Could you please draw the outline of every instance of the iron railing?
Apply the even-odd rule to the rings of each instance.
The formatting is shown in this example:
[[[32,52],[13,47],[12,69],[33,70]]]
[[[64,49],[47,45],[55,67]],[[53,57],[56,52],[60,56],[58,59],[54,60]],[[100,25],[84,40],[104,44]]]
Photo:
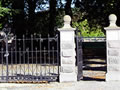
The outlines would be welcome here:
[[[37,81],[35,82],[44,81],[54,81],[58,80],[59,72],[59,47],[58,34],[57,36],[52,38],[48,36],[47,38],[42,38],[40,34],[39,36],[32,35],[29,38],[24,36],[21,38],[16,37],[18,36],[14,36],[14,39],[13,37],[10,44],[9,41],[7,38],[7,36],[5,39],[1,39],[0,46],[0,82],[8,82],[25,81]]]
[[[77,80],[80,81],[83,77],[83,51],[82,46],[83,38],[77,34],[79,33],[77,28],[76,33],[75,39],[76,43],[76,58],[77,72]],[[81,33],[80,34],[81,36]]]

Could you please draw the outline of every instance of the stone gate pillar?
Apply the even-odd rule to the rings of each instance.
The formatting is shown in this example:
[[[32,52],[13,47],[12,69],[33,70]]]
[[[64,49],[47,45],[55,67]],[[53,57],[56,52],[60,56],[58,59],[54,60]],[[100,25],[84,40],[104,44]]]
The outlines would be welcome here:
[[[116,80],[120,80],[120,27],[116,26],[116,22],[117,18],[114,14],[111,14],[109,17],[110,24],[109,26],[105,28],[106,32],[106,38],[107,52],[107,68],[106,81]]]
[[[77,81],[77,74],[75,72],[75,59],[76,61],[75,57],[76,53],[75,55],[75,37],[74,39],[75,35],[75,28],[73,28],[70,26],[71,18],[69,15],[65,15],[67,16],[64,16],[64,25],[63,27],[58,29],[60,33],[60,66],[61,64],[60,71],[60,76],[59,78],[60,82],[66,82],[73,81]]]

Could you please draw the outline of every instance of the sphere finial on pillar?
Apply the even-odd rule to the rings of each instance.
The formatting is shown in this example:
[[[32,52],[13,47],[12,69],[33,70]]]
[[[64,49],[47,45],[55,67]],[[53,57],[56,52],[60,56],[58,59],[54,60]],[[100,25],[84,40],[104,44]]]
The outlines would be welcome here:
[[[71,22],[72,20],[70,16],[69,15],[65,15],[63,19],[64,21],[64,26],[62,28],[58,28],[58,30],[64,30],[62,31],[67,30],[76,30],[76,28],[72,28],[71,26]]]
[[[110,14],[109,17],[110,25],[108,26],[116,26],[117,16],[114,14]]]
[[[65,15],[64,18],[64,22],[69,22],[70,24],[71,20],[71,17],[69,15]]]
[[[71,21],[71,17],[69,15],[65,15],[64,18],[64,28],[70,28],[71,26],[70,25]]]

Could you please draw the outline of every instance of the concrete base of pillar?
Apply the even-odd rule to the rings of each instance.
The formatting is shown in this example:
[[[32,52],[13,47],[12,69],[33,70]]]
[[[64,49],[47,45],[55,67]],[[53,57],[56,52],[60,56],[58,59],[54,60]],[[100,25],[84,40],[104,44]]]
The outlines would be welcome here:
[[[60,73],[59,81],[62,82],[76,82],[77,80],[77,74],[75,73]]]
[[[109,72],[111,73],[107,73],[106,76],[106,81],[120,81],[120,72]]]

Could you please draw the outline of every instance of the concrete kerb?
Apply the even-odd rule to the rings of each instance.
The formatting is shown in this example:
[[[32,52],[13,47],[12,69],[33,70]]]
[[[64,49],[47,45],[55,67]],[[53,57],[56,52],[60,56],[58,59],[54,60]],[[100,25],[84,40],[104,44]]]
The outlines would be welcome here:
[[[89,90],[87,89],[92,90],[114,90],[112,89],[117,90],[119,90],[120,88],[120,82],[118,81],[109,82],[108,80],[108,82],[98,81],[81,81],[77,82],[71,82],[63,83],[65,82],[61,83],[55,82],[43,84],[22,84],[6,83],[1,83],[0,86],[0,90],[34,90],[32,89],[37,90],[64,90],[68,89],[73,90]]]

